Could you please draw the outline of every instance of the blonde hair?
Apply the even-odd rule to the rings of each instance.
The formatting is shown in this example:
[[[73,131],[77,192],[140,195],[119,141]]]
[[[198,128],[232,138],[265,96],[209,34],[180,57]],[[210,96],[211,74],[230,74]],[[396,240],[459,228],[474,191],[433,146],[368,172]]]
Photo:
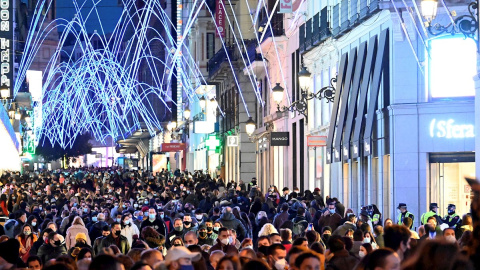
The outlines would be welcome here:
[[[277,229],[270,223],[265,223],[259,232],[258,236],[260,237],[263,236],[268,236],[274,233],[278,233]]]

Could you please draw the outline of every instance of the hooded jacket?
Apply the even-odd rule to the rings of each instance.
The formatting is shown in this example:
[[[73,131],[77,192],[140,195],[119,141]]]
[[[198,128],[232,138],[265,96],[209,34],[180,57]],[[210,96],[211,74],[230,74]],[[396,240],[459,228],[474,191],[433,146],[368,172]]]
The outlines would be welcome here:
[[[235,230],[237,234],[237,238],[241,241],[243,240],[246,234],[246,232],[245,228],[240,220],[236,219],[234,215],[230,212],[224,212],[217,221],[220,221],[223,226],[231,230],[231,228]]]
[[[41,258],[43,263],[44,264],[51,259],[55,259],[61,255],[67,254],[67,250],[64,244],[54,247],[50,244],[44,243],[39,249],[37,256]]]
[[[96,223],[91,227],[89,232],[88,235],[90,239],[96,239],[101,236],[102,236],[103,227],[107,225],[109,225],[104,221],[99,221]]]
[[[86,241],[89,246],[91,246],[91,240],[89,236],[88,231],[85,226],[82,220],[78,219],[81,223],[82,224],[76,224],[72,225],[67,229],[65,238],[66,244],[67,249],[71,249],[70,248],[75,246],[76,242],[76,237],[78,233],[83,233],[86,235],[87,241]]]

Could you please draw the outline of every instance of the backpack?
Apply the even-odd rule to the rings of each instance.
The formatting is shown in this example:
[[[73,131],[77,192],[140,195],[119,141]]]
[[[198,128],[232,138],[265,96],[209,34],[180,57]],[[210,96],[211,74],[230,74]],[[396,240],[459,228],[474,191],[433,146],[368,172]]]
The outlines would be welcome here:
[[[5,231],[5,234],[11,238],[13,238],[15,237],[14,232],[15,225],[16,227],[18,223],[15,219],[11,219],[5,223],[4,227]]]
[[[294,222],[292,231],[293,235],[303,235],[308,225],[308,222],[305,220],[301,220],[297,222],[294,218],[293,222],[293,224]]]

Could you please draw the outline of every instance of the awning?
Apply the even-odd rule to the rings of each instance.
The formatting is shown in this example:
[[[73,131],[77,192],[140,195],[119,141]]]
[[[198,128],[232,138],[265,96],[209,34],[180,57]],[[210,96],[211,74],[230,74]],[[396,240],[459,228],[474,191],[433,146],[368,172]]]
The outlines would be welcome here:
[[[362,156],[369,156],[372,152],[372,134],[378,101],[380,85],[384,76],[388,83],[389,31],[390,30],[386,29],[381,32],[377,43],[377,36],[371,37],[367,44],[366,42],[361,43],[358,48],[351,49],[349,53],[343,54],[340,62],[336,94],[332,110],[329,132],[327,140],[327,163],[336,162]],[[363,152],[360,147],[363,141]]]

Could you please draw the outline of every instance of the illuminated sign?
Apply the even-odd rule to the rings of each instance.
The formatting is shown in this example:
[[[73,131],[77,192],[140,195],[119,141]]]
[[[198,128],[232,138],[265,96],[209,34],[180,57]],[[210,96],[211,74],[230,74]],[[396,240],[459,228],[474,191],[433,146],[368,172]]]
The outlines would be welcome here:
[[[224,0],[217,0],[216,2],[215,19],[216,27],[217,25],[216,37],[220,37],[224,38],[225,36],[225,15],[223,7],[224,6],[223,1]]]
[[[239,144],[239,137],[237,136],[227,136],[227,146],[230,147],[237,147]]]
[[[272,131],[270,141],[271,139],[271,146],[289,146],[289,132],[273,132]]]
[[[451,119],[445,120],[441,120],[433,119],[430,123],[430,137],[435,138],[471,138],[475,137],[474,132],[474,125],[470,124],[455,124],[455,120]]]
[[[205,142],[206,147],[207,145],[208,150],[215,150],[216,148],[216,147],[220,146],[220,140],[215,136],[217,135],[210,135],[206,141]]]
[[[11,89],[13,77],[13,59],[12,55],[13,43],[12,45],[13,36],[12,25],[13,27],[12,18],[13,18],[12,11],[12,5],[11,0],[0,0],[0,89],[8,89],[11,93]]]

